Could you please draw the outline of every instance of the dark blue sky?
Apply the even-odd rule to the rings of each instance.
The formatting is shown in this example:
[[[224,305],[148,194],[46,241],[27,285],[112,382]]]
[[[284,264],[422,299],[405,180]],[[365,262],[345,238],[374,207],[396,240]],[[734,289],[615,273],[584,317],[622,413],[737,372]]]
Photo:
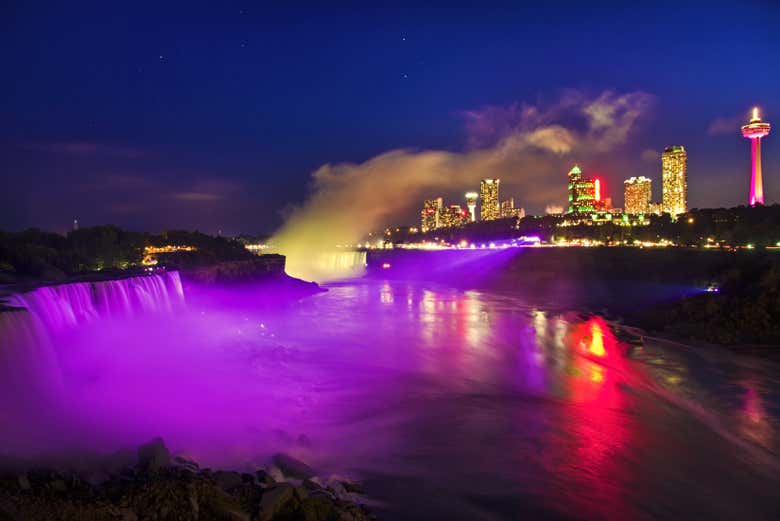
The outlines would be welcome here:
[[[75,217],[84,225],[112,222],[135,229],[196,228],[210,232],[270,232],[281,223],[284,208],[304,201],[311,172],[326,162],[361,162],[385,151],[400,148],[464,151],[469,144],[463,112],[490,106],[554,102],[566,88],[588,93],[642,91],[655,100],[624,146],[614,149],[615,163],[603,158],[590,167],[602,171],[618,205],[622,204],[621,179],[638,173],[658,179],[661,164],[641,152],[681,143],[689,150],[689,206],[741,205],[747,197],[748,144],[737,132],[737,123],[757,103],[770,122],[780,122],[780,7],[773,2],[674,4],[652,7],[557,2],[550,8],[521,8],[508,3],[482,7],[370,8],[365,6],[269,8],[254,2],[162,3],[4,2],[0,8],[0,55],[4,70],[0,84],[0,176],[0,229],[35,226],[64,231]],[[766,202],[780,201],[780,135],[764,140]],[[719,117],[731,132],[709,128]],[[398,216],[399,223],[412,220],[413,212]],[[529,211],[542,212],[538,204],[527,204]]]

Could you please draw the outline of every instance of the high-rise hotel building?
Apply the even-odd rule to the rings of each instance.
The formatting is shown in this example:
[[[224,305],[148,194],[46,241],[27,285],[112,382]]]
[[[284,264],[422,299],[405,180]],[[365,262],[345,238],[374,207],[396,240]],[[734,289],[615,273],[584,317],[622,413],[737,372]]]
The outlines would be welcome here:
[[[443,204],[442,197],[426,200],[425,199],[421,215],[421,229],[422,233],[434,230],[441,226],[441,217]]]
[[[469,221],[468,212],[459,205],[449,205],[448,207],[444,207],[441,212],[440,226],[445,228],[462,226]]]
[[[600,180],[598,179],[583,177],[582,172],[579,166],[575,165],[568,173],[568,204],[567,213],[579,215],[598,211],[601,207],[601,197]]]
[[[483,179],[480,184],[480,201],[481,205],[480,212],[480,218],[482,221],[498,219],[500,217],[499,190],[500,179]]]
[[[638,177],[632,177],[624,181],[624,212],[628,214],[641,214],[650,213],[651,209],[651,180],[643,176]]]
[[[687,155],[683,146],[671,146],[664,149],[662,156],[662,211],[674,217],[687,211]]]

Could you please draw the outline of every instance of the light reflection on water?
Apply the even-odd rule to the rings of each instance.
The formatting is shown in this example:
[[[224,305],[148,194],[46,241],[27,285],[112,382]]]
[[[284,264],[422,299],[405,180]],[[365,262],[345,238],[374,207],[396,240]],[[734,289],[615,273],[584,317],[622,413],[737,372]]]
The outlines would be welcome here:
[[[339,284],[286,310],[234,310],[201,302],[174,320],[109,324],[84,330],[68,340],[73,349],[63,355],[73,414],[102,434],[105,444],[156,435],[210,465],[252,465],[276,450],[287,450],[321,468],[363,476],[385,519],[508,519],[527,518],[621,519],[662,518],[765,519],[776,509],[778,386],[775,370],[740,362],[730,355],[706,356],[699,351],[649,344],[639,350],[618,342],[606,321],[531,307],[518,298],[399,282]]]
[[[339,286],[302,307],[301,314],[316,317],[329,302],[352,303],[330,322],[320,323],[340,344],[362,337],[367,359],[356,363],[354,371],[365,371],[368,358],[384,367],[375,377],[382,380],[357,391],[348,413],[337,412],[343,424],[364,427],[373,420],[382,424],[383,450],[370,447],[350,464],[368,476],[394,515],[422,519],[513,519],[522,512],[539,517],[572,516],[576,518],[654,518],[706,514],[714,518],[745,515],[760,518],[776,506],[768,483],[777,484],[773,450],[778,415],[769,418],[747,383],[738,384],[742,403],[731,403],[725,398],[733,393],[731,376],[723,378],[723,363],[716,363],[717,375],[694,360],[656,344],[641,348],[621,344],[603,319],[580,320],[575,316],[532,308],[517,299],[473,291],[462,292],[393,282]],[[397,505],[415,501],[424,491],[440,495],[421,512]],[[727,434],[769,450],[756,452],[733,444]],[[777,381],[762,374],[762,380],[777,400]],[[353,328],[343,329],[343,316],[350,316]],[[375,400],[382,404],[368,412],[362,408]],[[734,475],[746,478],[735,487]],[[734,377],[745,370],[734,365]],[[343,450],[333,456],[344,462]],[[723,499],[711,504],[711,494]],[[741,418],[733,429],[731,417]],[[372,436],[372,426],[361,435]]]

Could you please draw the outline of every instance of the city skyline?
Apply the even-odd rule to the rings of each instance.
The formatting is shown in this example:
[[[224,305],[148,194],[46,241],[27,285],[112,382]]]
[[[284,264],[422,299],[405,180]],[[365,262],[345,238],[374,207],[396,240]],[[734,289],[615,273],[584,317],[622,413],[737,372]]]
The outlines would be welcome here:
[[[271,233],[286,221],[295,207],[305,207],[327,179],[380,166],[387,175],[402,177],[385,159],[424,171],[404,185],[386,185],[409,195],[392,200],[386,213],[371,219],[414,222],[427,185],[447,200],[463,204],[463,186],[481,178],[498,176],[528,213],[538,214],[567,197],[558,177],[577,161],[602,180],[606,192],[618,197],[626,178],[645,175],[661,186],[656,167],[664,146],[682,142],[690,155],[688,208],[744,205],[750,165],[739,130],[755,104],[768,120],[780,111],[780,72],[768,65],[780,50],[773,31],[780,21],[778,10],[760,3],[735,9],[709,5],[707,10],[682,3],[671,20],[661,8],[572,7],[433,10],[385,10],[379,19],[366,9],[311,10],[304,29],[298,30],[296,10],[277,7],[257,12],[247,7],[155,7],[153,17],[137,5],[115,13],[108,5],[52,7],[40,11],[24,5],[5,8],[1,51],[14,74],[0,98],[5,122],[0,134],[5,189],[0,196],[0,221],[7,230],[35,226],[65,232],[76,218],[84,226],[109,222],[135,229],[197,228],[212,233]],[[780,201],[780,150],[771,137],[762,145],[765,202]],[[680,36],[673,43],[659,36],[670,31]],[[706,57],[691,60],[706,42]],[[718,31],[719,39],[712,43],[708,31]],[[314,178],[324,168],[334,175]],[[428,165],[439,156],[445,165]],[[316,83],[303,70],[315,71]],[[381,206],[378,197],[365,205]],[[327,39],[328,48],[313,44]],[[542,38],[552,30],[557,39]],[[597,57],[610,54],[609,64]]]
[[[624,207],[612,208],[612,197],[602,191],[600,177],[584,177],[581,168],[576,163],[568,173],[568,203],[563,213],[569,215],[584,215],[608,211],[636,215],[650,213],[668,213],[673,218],[688,211],[687,195],[688,187],[687,153],[683,145],[673,145],[664,148],[661,158],[661,200],[653,201],[652,179],[644,176],[632,176],[624,181]],[[502,202],[499,193],[500,179],[487,178],[480,181],[480,193],[468,192],[466,197],[470,218],[462,223],[475,221],[475,209],[478,201],[480,205],[480,221],[509,217],[522,217],[526,214],[522,208],[514,209],[514,196]],[[749,198],[748,205],[764,204],[761,161],[761,139],[770,134],[770,124],[760,118],[758,107],[753,107],[751,121],[741,127],[742,136],[751,140],[751,160]],[[423,232],[439,228],[438,224],[433,227],[426,226],[428,200],[423,207],[421,228]],[[443,227],[454,226],[451,222]]]

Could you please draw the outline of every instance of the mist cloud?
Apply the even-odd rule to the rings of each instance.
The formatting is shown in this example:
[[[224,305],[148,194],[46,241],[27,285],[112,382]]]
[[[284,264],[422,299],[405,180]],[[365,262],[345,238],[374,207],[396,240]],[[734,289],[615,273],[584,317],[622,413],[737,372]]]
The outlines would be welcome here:
[[[661,154],[657,151],[653,149],[646,149],[642,151],[640,156],[643,161],[647,162],[652,163],[656,162],[660,160]]]
[[[737,135],[741,127],[741,121],[747,119],[742,116],[732,116],[730,117],[719,117],[712,121],[708,127],[707,133],[712,136],[726,135],[730,134]]]
[[[623,144],[652,104],[652,96],[642,92],[619,94],[608,90],[592,98],[577,91],[567,91],[557,102],[547,105],[513,104],[503,108],[495,106],[464,112],[469,148],[465,153],[434,150],[391,150],[361,163],[326,164],[313,172],[310,198],[302,205],[292,210],[288,219],[273,239],[279,250],[288,256],[288,272],[311,279],[315,274],[306,271],[307,261],[314,253],[361,241],[368,232],[397,222],[409,211],[420,206],[423,199],[449,191],[475,189],[483,177],[509,178],[522,194],[522,204],[541,208],[559,201],[566,186],[559,180],[567,162],[584,160],[596,153],[609,151]]]

